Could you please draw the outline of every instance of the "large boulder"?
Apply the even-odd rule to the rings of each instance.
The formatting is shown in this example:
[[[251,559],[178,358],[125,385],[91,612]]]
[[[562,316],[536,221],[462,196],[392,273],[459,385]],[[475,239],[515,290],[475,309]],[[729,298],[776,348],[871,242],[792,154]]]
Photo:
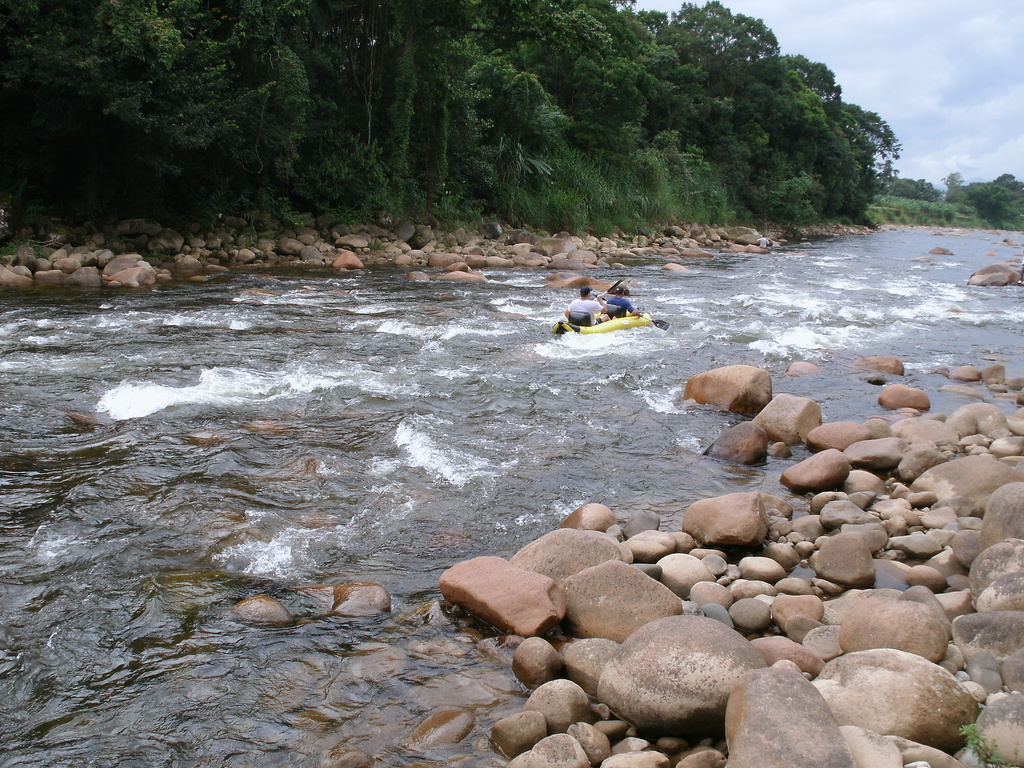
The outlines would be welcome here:
[[[451,603],[457,605],[501,630],[526,636],[543,635],[561,621],[565,612],[565,601],[561,590],[552,579],[544,575],[519,568],[499,557],[480,557],[458,563],[444,572],[440,578],[440,587],[443,597]]]
[[[543,574],[559,582],[585,569],[609,560],[625,560],[628,552],[611,537],[601,532],[566,528],[561,528],[547,534],[525,546],[508,560],[512,565],[529,571]]]
[[[983,550],[1008,538],[1024,539],[1024,482],[1012,482],[998,488],[990,496],[986,506],[981,530],[979,546]]]
[[[726,716],[726,736],[729,747],[729,768],[857,768],[853,758],[826,701],[815,687],[796,670],[775,667],[747,672],[735,684],[728,701]]]
[[[977,721],[978,732],[993,749],[1012,765],[1020,767],[1024,766],[1024,695],[1009,695],[997,698],[986,706]]]
[[[1018,265],[1006,263],[994,263],[977,269],[969,278],[967,285],[983,287],[1000,287],[1021,282],[1021,272]]]
[[[962,437],[978,434],[988,435],[995,430],[1006,430],[1008,425],[1006,416],[998,407],[990,403],[973,403],[960,407],[948,416],[945,423]]]
[[[1001,661],[1024,651],[1024,611],[990,611],[959,616],[953,620],[952,627],[953,641],[968,661],[982,651]]]
[[[827,449],[786,469],[780,477],[781,483],[796,493],[817,492],[838,489],[845,482],[852,468],[848,460],[841,451],[833,449]]]
[[[917,655],[894,649],[875,649],[846,654],[828,662],[813,683],[825,698],[839,725],[856,725],[883,735],[898,736],[949,752],[959,749],[965,741],[959,729],[974,722],[979,711],[975,699],[947,670]]]
[[[796,445],[805,440],[811,431],[822,424],[820,405],[812,399],[785,393],[779,393],[754,417],[754,422],[763,428],[769,439],[774,442],[783,442],[788,445]]]
[[[572,636],[584,638],[604,638],[620,642],[641,626],[657,619],[680,614],[682,610],[681,600],[665,585],[651,578],[636,568],[618,560],[611,560],[586,569],[562,581],[562,588],[566,605],[564,630]]]
[[[936,664],[943,660],[946,653],[949,637],[947,626],[940,620],[935,610],[915,601],[898,599],[879,598],[859,602],[847,615],[841,625],[839,636],[840,645],[844,653],[848,653],[878,648],[893,648],[916,654]]]
[[[978,516],[983,516],[989,497],[995,490],[1010,483],[1024,482],[1024,474],[988,455],[977,455],[960,458],[931,468],[918,477],[911,485],[911,492],[932,491],[939,502],[955,497],[963,497],[967,503],[966,513]]]
[[[1004,540],[983,549],[972,560],[969,573],[969,580],[972,596],[975,601],[991,584],[1003,576],[1017,572],[1024,571],[1024,539],[1014,539]]]
[[[699,403],[711,404],[732,412],[753,416],[760,412],[772,399],[772,387],[770,375],[766,370],[746,365],[733,365],[715,369],[695,375],[688,380],[684,392],[684,398],[694,400]]]
[[[738,633],[715,620],[696,616],[675,616],[649,623],[634,632],[604,668],[598,686],[598,700],[606,705],[619,717],[645,732],[663,735],[707,734],[720,732],[724,724],[726,707],[733,685],[745,672],[765,667],[760,653]]]
[[[690,505],[684,513],[682,529],[702,545],[741,546],[760,546],[768,531],[767,501],[774,498],[761,492],[753,491],[702,499]]]

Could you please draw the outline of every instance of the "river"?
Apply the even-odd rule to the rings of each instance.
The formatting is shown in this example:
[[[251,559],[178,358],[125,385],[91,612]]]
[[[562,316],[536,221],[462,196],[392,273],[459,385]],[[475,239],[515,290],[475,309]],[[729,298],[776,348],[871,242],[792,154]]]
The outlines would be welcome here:
[[[601,279],[634,278],[633,300],[669,323],[671,328],[556,338],[549,329],[573,293],[546,288],[544,271],[488,270],[486,283],[410,282],[400,271],[228,273],[205,283],[175,283],[149,292],[32,290],[0,292],[0,682],[0,766],[331,766],[350,748],[375,754],[379,765],[502,765],[485,744],[493,720],[522,708],[525,693],[509,670],[510,649],[495,634],[439,604],[438,576],[454,562],[479,555],[509,556],[586,501],[606,502],[624,520],[641,509],[661,515],[663,529],[678,529],[684,509],[699,498],[748,489],[790,496],[777,479],[792,459],[749,468],[724,464],[701,455],[711,441],[741,418],[681,400],[689,376],[722,365],[745,363],[769,369],[775,390],[816,398],[827,421],[877,416],[879,387],[850,362],[864,355],[897,355],[907,366],[902,382],[927,389],[935,411],[948,412],[970,400],[940,392],[942,367],[1003,362],[1009,375],[1023,375],[1021,287],[985,289],[965,285],[974,269],[1021,253],[1005,233],[897,230],[796,243],[770,256],[734,255],[688,260],[689,273],[666,273],[654,258],[600,271]],[[314,583],[379,582],[392,594],[393,612],[373,619],[318,618],[292,589]],[[411,732],[428,714],[451,707],[472,713],[477,725],[460,744],[423,752],[406,747]],[[275,596],[297,614],[294,625],[266,628],[237,621],[230,607],[254,593]],[[819,365],[821,376],[786,377],[786,367],[799,359]],[[1014,400],[985,397],[1012,413]]]

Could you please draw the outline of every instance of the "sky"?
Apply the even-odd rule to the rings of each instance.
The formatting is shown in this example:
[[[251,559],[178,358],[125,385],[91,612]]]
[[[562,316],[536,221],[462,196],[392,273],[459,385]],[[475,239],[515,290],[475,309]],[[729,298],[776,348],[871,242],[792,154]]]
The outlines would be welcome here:
[[[961,173],[965,182],[989,181],[1007,172],[1024,181],[1024,0],[743,0],[721,0],[732,12],[761,19],[775,34],[783,54],[799,54],[830,67],[842,89],[842,100],[878,114],[891,127],[903,149],[894,165],[901,178],[924,179],[943,190],[942,179],[953,171]],[[679,11],[682,0],[636,0],[636,10]]]

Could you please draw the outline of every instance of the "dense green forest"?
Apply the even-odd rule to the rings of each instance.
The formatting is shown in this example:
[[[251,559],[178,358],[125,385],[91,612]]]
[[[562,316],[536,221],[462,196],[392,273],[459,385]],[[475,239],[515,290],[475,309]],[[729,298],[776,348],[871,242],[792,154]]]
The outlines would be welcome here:
[[[1004,174],[989,182],[974,182],[965,184],[961,173],[952,173],[942,180],[947,189],[943,191],[924,179],[913,180],[896,177],[889,178],[868,212],[874,223],[941,225],[979,228],[990,227],[1009,229],[1024,229],[1024,182],[1019,181],[1011,174]]]
[[[881,117],[842,100],[841,88],[826,65],[781,53],[774,34],[762,21],[732,12],[721,3],[685,4],[674,14],[635,10],[630,0],[0,0],[0,190],[20,211],[101,220],[145,215],[203,219],[253,210],[334,212],[351,220],[429,212],[445,222],[493,215],[512,224],[603,233],[618,227],[635,231],[656,220],[809,222],[827,220],[862,221],[900,147]]]

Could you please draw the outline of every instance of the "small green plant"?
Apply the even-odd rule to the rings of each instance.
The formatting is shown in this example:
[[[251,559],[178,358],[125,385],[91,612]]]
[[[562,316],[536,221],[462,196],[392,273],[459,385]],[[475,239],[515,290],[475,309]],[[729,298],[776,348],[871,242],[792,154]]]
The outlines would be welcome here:
[[[976,723],[960,727],[960,733],[965,737],[966,748],[971,751],[985,768],[1014,768],[1015,764],[1002,756],[996,746],[992,744],[978,728]]]

